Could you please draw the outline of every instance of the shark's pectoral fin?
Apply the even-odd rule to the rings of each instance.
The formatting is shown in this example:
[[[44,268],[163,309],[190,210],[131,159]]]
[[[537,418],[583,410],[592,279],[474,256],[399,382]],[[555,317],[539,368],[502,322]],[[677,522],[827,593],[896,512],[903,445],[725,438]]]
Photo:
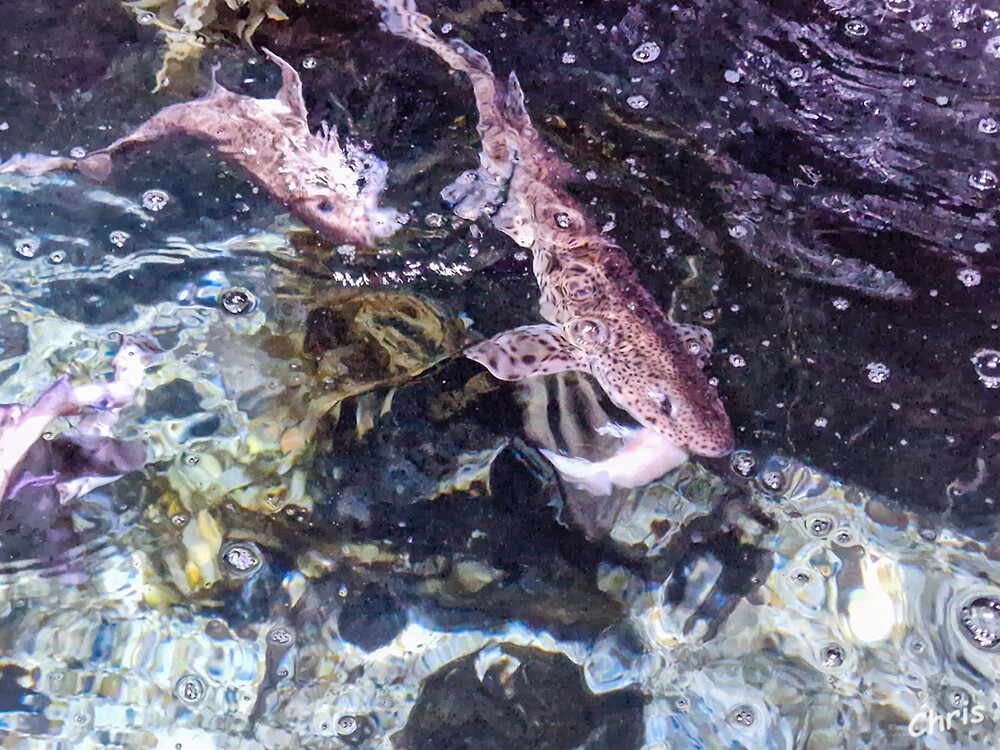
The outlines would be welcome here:
[[[483,365],[496,377],[503,380],[518,380],[532,376],[552,374],[572,370],[590,370],[582,352],[571,344],[563,335],[559,327],[547,323],[516,328],[473,346],[465,351],[466,356]]]
[[[685,462],[688,458],[687,453],[658,433],[648,428],[642,428],[634,432],[623,448],[609,458],[601,461],[593,462],[581,458],[564,456],[548,450],[541,451],[557,470],[564,480],[596,496],[608,495],[614,486],[629,488],[638,487],[653,481]]]
[[[704,368],[709,362],[714,345],[714,340],[710,331],[704,327],[688,324],[675,324],[676,329],[687,351],[697,360],[699,367]]]

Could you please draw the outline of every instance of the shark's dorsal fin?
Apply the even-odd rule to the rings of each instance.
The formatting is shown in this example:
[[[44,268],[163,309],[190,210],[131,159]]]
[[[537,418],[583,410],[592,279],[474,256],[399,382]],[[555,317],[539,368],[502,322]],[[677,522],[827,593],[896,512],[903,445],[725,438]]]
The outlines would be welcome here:
[[[507,331],[491,339],[475,345],[465,351],[466,356],[483,365],[496,377],[503,380],[518,380],[533,376],[551,374],[573,370],[590,370],[582,351],[567,341],[559,327],[547,323],[520,327]]]
[[[703,369],[708,364],[714,345],[714,340],[710,331],[704,327],[690,324],[674,324],[687,352],[697,360],[699,367]]]
[[[275,98],[289,109],[293,115],[304,122],[308,119],[302,91],[302,83],[299,74],[289,63],[266,48],[261,49],[270,61],[279,66],[282,73],[282,85]]]

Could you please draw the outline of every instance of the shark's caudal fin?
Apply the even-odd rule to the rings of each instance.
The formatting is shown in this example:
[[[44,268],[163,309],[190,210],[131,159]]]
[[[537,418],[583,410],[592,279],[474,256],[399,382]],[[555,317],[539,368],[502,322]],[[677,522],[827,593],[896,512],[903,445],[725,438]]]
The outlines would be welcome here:
[[[564,480],[595,495],[609,495],[614,487],[632,488],[646,484],[662,476],[688,460],[688,454],[650,428],[641,428],[633,432],[621,450],[606,460],[593,462],[580,458],[564,456],[548,450],[541,451],[558,471]]]
[[[466,356],[483,365],[497,378],[510,381],[540,375],[553,374],[570,370],[589,370],[582,352],[567,340],[558,326],[546,324],[539,324],[515,328],[465,350]]]

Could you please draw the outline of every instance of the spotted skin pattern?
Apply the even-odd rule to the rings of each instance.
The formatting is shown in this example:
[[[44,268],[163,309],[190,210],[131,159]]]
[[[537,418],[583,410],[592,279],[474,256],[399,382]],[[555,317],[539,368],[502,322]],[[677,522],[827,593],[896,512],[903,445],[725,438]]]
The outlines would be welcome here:
[[[111,172],[111,155],[123,148],[184,134],[211,142],[223,157],[241,167],[303,222],[330,242],[372,246],[376,238],[390,235],[399,227],[394,209],[378,207],[387,169],[382,161],[352,144],[342,145],[335,133],[325,128],[318,134],[309,130],[300,76],[289,63],[265,49],[264,54],[282,70],[282,85],[274,99],[260,99],[232,93],[213,79],[208,93],[201,98],[164,107],[128,135],[79,159],[20,153],[0,165],[0,173],[38,174],[57,169],[75,169],[101,180]]]
[[[487,214],[493,225],[533,253],[533,269],[540,291],[540,314],[550,325],[522,327],[467,349],[466,355],[484,365],[498,378],[513,380],[565,370],[582,370],[592,374],[611,399],[643,426],[618,456],[597,464],[547,453],[564,475],[598,494],[609,491],[611,485],[634,486],[651,480],[685,460],[688,453],[717,457],[732,452],[734,441],[729,419],[716,391],[702,371],[713,347],[710,332],[700,327],[672,323],[640,282],[634,269],[618,247],[600,231],[561,185],[575,172],[540,139],[530,120],[516,75],[512,72],[504,85],[495,78],[487,58],[460,40],[445,41],[432,32],[429,18],[419,13],[413,0],[374,0],[389,31],[429,49],[471,81],[476,99],[482,148],[479,168],[466,173],[441,193],[459,215],[471,220]]]

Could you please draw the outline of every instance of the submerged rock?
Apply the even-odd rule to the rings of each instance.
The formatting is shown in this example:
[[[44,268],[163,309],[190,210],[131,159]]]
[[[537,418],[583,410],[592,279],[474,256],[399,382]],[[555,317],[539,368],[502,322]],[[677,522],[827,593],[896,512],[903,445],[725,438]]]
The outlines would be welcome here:
[[[586,690],[579,667],[562,654],[508,644],[499,644],[450,662],[426,679],[404,730],[396,740],[397,746],[443,750],[475,747],[484,750],[508,750],[512,748],[533,748],[537,750],[618,750],[640,747],[643,735],[642,714],[644,701],[640,692],[618,691],[596,696]]]

